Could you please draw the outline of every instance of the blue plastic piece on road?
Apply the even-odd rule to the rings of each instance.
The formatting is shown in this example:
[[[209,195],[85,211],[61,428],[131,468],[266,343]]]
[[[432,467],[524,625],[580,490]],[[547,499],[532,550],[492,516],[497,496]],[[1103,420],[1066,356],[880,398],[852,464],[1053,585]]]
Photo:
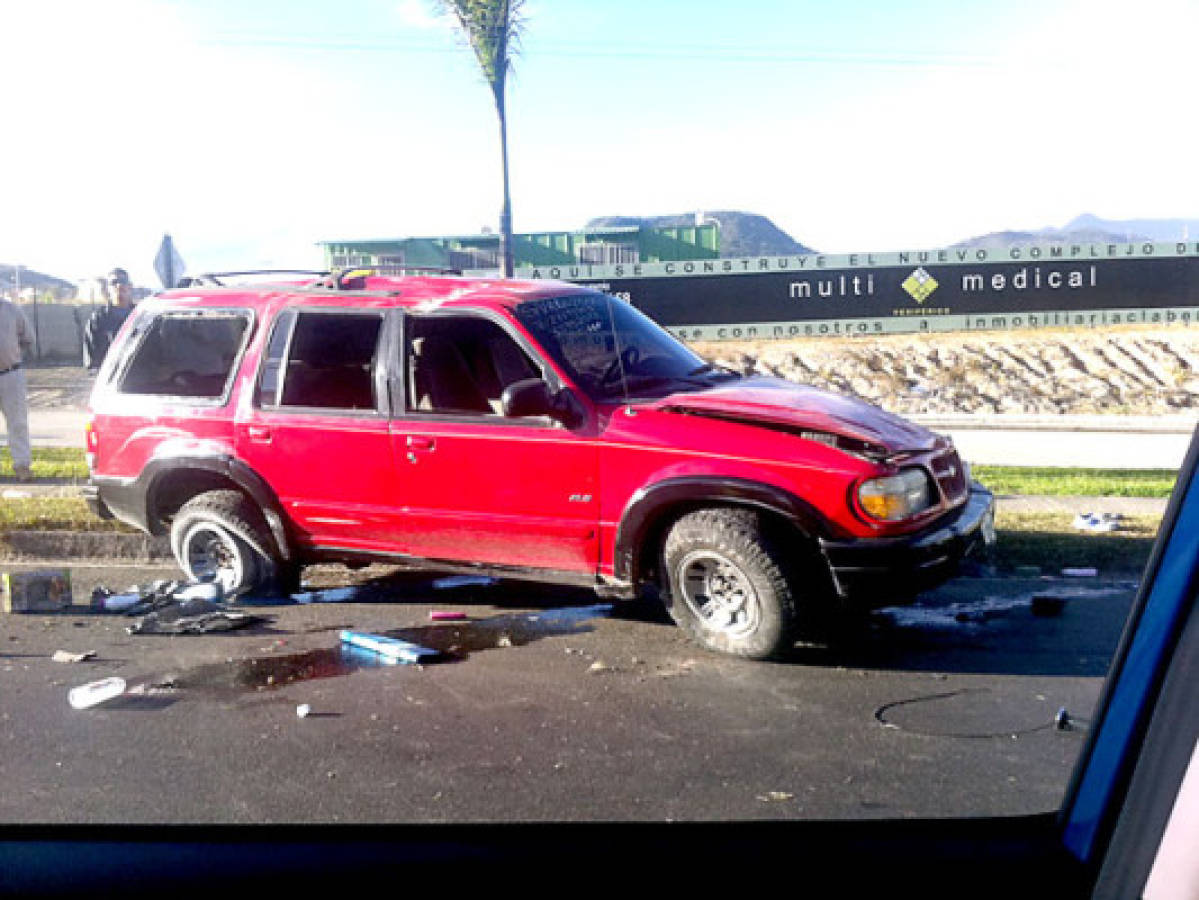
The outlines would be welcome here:
[[[437,651],[401,640],[380,635],[343,630],[338,633],[341,641],[400,661],[412,663],[420,662],[425,657],[439,655]]]

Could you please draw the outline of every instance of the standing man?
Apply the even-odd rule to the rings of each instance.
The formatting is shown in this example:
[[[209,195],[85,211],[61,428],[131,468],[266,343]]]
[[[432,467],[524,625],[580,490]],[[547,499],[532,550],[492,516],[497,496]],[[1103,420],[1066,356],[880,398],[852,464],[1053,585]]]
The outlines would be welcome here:
[[[31,350],[33,343],[31,328],[23,312],[11,301],[0,298],[0,408],[6,421],[9,448],[17,481],[31,481],[31,449],[28,419],[26,376],[22,367],[24,356]]]
[[[100,366],[114,337],[124,322],[133,306],[133,289],[127,272],[121,268],[114,268],[108,277],[108,285],[111,293],[105,307],[94,312],[85,325],[83,345],[84,361],[85,365],[90,372],[96,372]]]

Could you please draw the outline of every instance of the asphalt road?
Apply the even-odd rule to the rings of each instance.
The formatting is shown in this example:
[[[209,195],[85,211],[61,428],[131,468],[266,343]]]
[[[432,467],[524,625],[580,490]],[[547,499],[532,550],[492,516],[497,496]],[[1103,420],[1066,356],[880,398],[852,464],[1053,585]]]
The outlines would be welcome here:
[[[429,575],[374,568],[357,574],[330,566],[308,571],[315,591],[298,602],[243,607],[263,620],[242,630],[202,636],[128,634],[129,617],[76,608],[64,614],[0,615],[0,784],[0,823],[199,823],[671,821],[892,818],[1022,814],[1052,810],[1060,803],[1136,585],[1117,580],[963,578],[897,613],[884,616],[839,647],[802,646],[780,664],[747,662],[706,653],[647,609],[613,610],[586,592],[504,583],[438,588]],[[382,666],[374,656],[344,653],[337,637],[341,628],[394,634],[447,652],[443,660],[420,666]],[[90,567],[71,563],[76,603],[85,603],[98,583],[114,589],[176,575],[174,569]],[[70,688],[115,674],[146,690],[84,711],[67,705]],[[1060,615],[1033,615],[1033,596],[1066,598]],[[467,623],[430,622],[432,610],[464,612]],[[58,650],[96,653],[83,663],[54,662]],[[1053,725],[1063,706],[1075,722],[1067,731]]]

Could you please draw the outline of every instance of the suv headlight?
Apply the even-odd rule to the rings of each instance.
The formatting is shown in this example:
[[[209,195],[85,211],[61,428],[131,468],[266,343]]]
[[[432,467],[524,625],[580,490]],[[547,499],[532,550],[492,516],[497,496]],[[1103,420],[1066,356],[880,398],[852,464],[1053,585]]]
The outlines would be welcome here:
[[[922,469],[908,468],[895,475],[871,479],[864,482],[858,490],[859,501],[864,511],[873,518],[885,521],[897,521],[913,516],[931,506],[930,487],[928,477]]]

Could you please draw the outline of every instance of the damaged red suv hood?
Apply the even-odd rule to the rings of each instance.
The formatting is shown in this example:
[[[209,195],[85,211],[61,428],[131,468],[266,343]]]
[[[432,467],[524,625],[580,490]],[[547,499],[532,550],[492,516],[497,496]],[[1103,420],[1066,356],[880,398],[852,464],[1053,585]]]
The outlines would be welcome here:
[[[699,392],[673,394],[648,404],[652,409],[717,417],[726,420],[782,426],[800,431],[824,432],[854,439],[878,446],[889,454],[929,451],[945,440],[926,428],[857,399],[772,377],[750,377],[726,386],[719,386]]]

